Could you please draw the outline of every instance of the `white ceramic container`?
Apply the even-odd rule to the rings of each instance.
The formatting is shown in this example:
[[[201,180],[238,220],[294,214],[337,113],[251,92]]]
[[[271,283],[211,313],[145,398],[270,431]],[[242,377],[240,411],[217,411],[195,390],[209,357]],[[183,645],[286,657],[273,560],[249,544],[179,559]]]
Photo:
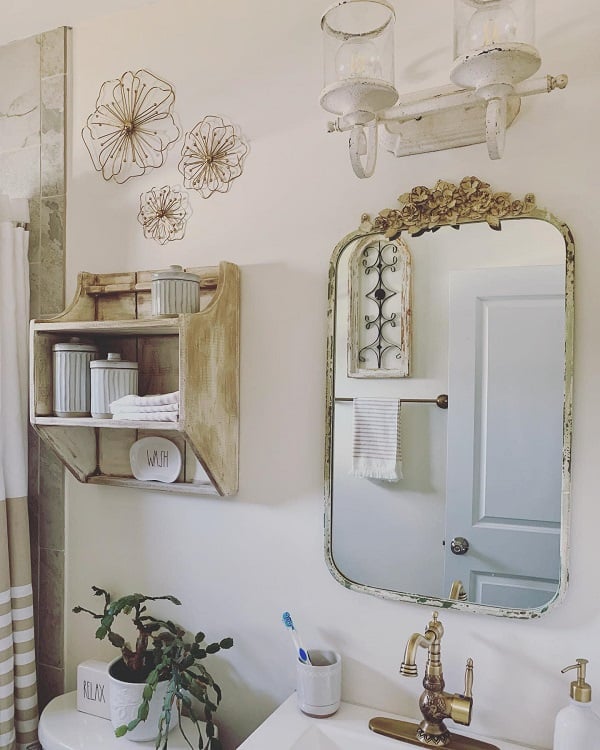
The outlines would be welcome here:
[[[128,723],[137,717],[138,709],[141,703],[145,683],[134,683],[124,682],[115,678],[113,674],[115,666],[121,661],[120,657],[110,663],[108,670],[110,689],[110,719],[114,729]],[[124,736],[127,741],[144,742],[155,740],[158,735],[159,720],[168,685],[168,681],[160,681],[150,702],[148,718]],[[172,731],[178,723],[176,709],[174,709],[169,730]]]
[[[338,710],[341,700],[341,687],[342,663],[340,654],[334,651],[328,651],[313,649],[308,650],[311,663],[307,664],[297,660],[297,699],[300,710],[307,715],[317,717],[330,717]]]
[[[91,403],[90,380],[90,362],[99,356],[97,347],[91,344],[82,342],[77,338],[71,338],[68,342],[58,343],[53,346],[53,398],[54,414],[59,417],[85,417],[90,415]]]
[[[91,376],[91,411],[92,417],[109,419],[113,416],[110,411],[110,403],[124,396],[132,394],[138,395],[138,362],[123,361],[119,353],[108,353],[106,360],[95,360],[90,362]]]
[[[159,317],[172,317],[184,313],[195,313],[200,311],[200,278],[195,274],[185,272],[180,265],[171,265],[169,269],[152,274],[151,287],[152,315]]]

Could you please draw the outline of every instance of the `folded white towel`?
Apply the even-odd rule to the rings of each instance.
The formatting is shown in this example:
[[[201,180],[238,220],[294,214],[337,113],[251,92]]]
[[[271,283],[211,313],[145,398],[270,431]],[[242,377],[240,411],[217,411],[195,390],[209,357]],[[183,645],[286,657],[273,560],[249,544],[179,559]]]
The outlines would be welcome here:
[[[140,412],[118,412],[113,412],[113,419],[119,420],[136,421],[149,421],[172,422],[177,422],[179,418],[179,412],[168,411],[170,412],[161,411],[147,412],[148,411]]]
[[[136,413],[136,414],[148,412],[148,413],[163,412],[176,412],[180,409],[178,403],[159,405],[154,405],[144,406],[123,404],[119,401],[111,402],[110,407],[111,413]]]
[[[169,404],[179,404],[179,391],[170,393],[142,396],[133,395],[133,394],[125,396],[111,403],[111,407],[114,406],[118,408],[121,406],[153,406]]]
[[[351,473],[356,477],[377,479],[395,482],[402,478],[402,462],[400,438],[400,412],[401,402],[397,399],[355,398],[353,402],[354,412],[353,445],[353,464]]]

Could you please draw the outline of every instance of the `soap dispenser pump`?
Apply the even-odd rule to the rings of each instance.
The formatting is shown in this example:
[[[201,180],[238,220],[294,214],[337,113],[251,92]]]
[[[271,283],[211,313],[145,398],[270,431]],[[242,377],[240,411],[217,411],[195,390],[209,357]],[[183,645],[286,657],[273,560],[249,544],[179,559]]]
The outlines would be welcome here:
[[[562,669],[561,674],[573,669],[577,669],[577,679],[570,683],[570,703],[558,712],[555,722],[553,750],[579,750],[583,748],[594,748],[600,746],[600,717],[591,709],[591,699],[592,691],[591,687],[586,681],[586,666],[589,660],[583,659],[576,659],[576,663]]]

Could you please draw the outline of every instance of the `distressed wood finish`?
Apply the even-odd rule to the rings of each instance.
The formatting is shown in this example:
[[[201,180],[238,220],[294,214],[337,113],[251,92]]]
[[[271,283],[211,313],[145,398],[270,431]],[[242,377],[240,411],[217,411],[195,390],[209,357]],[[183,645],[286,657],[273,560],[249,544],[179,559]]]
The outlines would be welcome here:
[[[360,228],[348,234],[334,248],[329,266],[328,288],[326,373],[325,459],[324,463],[325,497],[324,544],[326,562],[333,577],[344,587],[386,599],[412,602],[439,609],[456,609],[481,614],[521,619],[539,618],[564,598],[569,578],[569,547],[571,504],[571,464],[573,389],[575,288],[575,244],[570,227],[550,212],[537,206],[533,194],[528,194],[521,200],[513,200],[508,192],[494,193],[485,182],[475,177],[466,177],[457,185],[440,180],[434,188],[419,186],[399,197],[400,209],[383,209],[373,221],[368,214],[362,214]],[[332,551],[332,492],[335,349],[336,275],[341,255],[351,243],[383,234],[395,239],[403,232],[416,235],[442,227],[466,223],[487,222],[492,229],[500,230],[502,220],[536,219],[550,223],[562,234],[565,244],[565,348],[562,473],[561,533],[560,541],[561,567],[559,584],[555,597],[543,606],[529,609],[504,608],[380,588],[356,582],[346,577],[337,567]]]
[[[152,271],[112,274],[79,273],[77,290],[73,302],[60,316],[31,323],[30,392],[31,423],[76,478],[83,482],[141,487],[148,489],[194,494],[231,495],[238,490],[239,416],[239,319],[240,285],[239,268],[233,264],[224,262],[217,267],[187,269],[201,277],[201,312],[170,318],[151,318],[150,283]],[[102,357],[112,350],[139,363],[139,391],[142,395],[180,390],[180,417],[178,423],[95,419],[91,417],[63,418],[53,416],[52,345],[76,335],[92,340],[99,348]],[[178,446],[182,455],[182,469],[176,483],[140,482],[132,477],[128,452],[136,440],[150,435],[167,437]],[[196,479],[199,463],[213,485]]]
[[[200,315],[182,315],[180,374],[180,390],[185,396],[182,400],[180,414],[182,430],[197,458],[213,483],[223,495],[236,494],[238,486],[239,376],[239,306],[236,302],[239,296],[239,270],[233,266],[222,268],[217,290],[209,306]]]

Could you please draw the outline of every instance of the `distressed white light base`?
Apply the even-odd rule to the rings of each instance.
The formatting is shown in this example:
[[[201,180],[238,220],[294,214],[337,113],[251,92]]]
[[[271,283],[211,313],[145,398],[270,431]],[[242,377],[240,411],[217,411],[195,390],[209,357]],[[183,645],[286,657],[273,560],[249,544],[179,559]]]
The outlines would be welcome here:
[[[372,120],[375,113],[394,105],[398,99],[398,94],[393,85],[380,80],[356,77],[337,82],[323,89],[320,98],[320,104],[326,111],[343,116],[352,113],[360,113],[364,116],[370,114]],[[365,124],[370,120],[361,118],[360,120],[348,121],[348,127],[357,124]]]
[[[515,85],[529,78],[538,71],[541,64],[541,57],[535,48],[529,45],[520,43],[498,44],[485,47],[476,52],[467,54],[457,59],[450,73],[450,80],[457,85],[469,89],[480,89],[485,86],[501,83]]]
[[[487,102],[480,98],[473,92],[465,92],[452,85],[428,91],[428,101],[435,102],[438,108],[428,112],[422,100],[412,102],[402,97],[403,106],[393,108],[390,112],[402,111],[402,115],[396,119],[384,119],[380,131],[381,147],[398,157],[460,147],[486,142],[486,114]],[[520,112],[521,100],[520,96],[512,96],[508,98],[506,122],[508,128]],[[413,108],[421,107],[424,112],[421,116],[408,116]],[[455,101],[465,101],[457,107]]]

